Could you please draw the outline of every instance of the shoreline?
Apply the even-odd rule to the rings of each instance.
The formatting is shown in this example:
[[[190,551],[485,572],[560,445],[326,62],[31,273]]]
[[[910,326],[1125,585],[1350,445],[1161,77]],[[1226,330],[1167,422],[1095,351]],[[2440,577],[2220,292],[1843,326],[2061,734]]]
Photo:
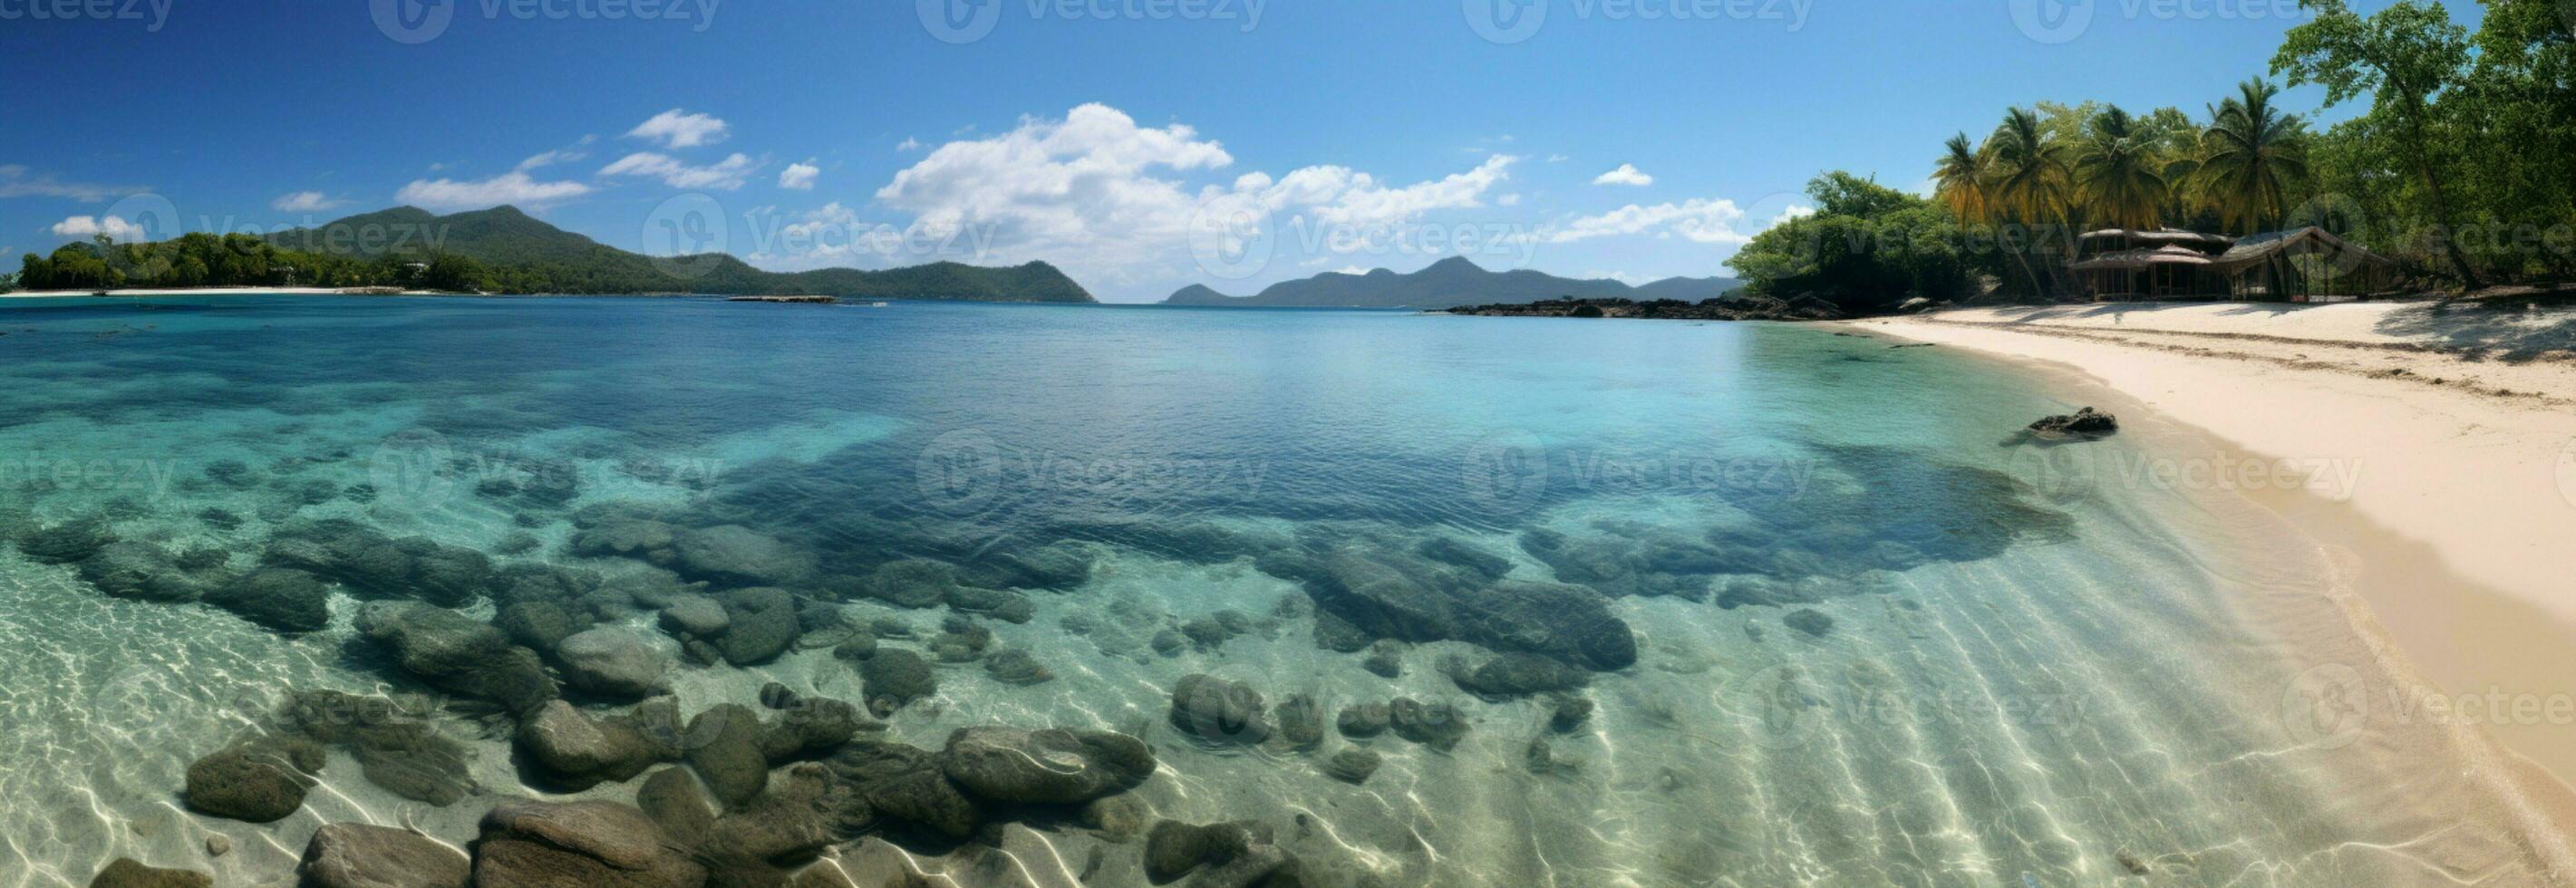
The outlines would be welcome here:
[[[448,296],[478,294],[459,294],[436,291],[404,290],[393,292],[368,292],[376,288],[268,287],[210,287],[187,289],[113,289],[105,291],[83,290],[14,291],[0,294],[0,299],[107,298],[223,296]]]
[[[2576,330],[2576,315],[2468,315],[2461,330],[2427,322],[2440,311],[2425,305],[2324,306],[2140,305],[1965,310],[1841,323],[1853,332],[1949,347],[2079,375],[2254,462],[2291,465],[2308,474],[2298,481],[2232,485],[2215,474],[2198,479],[2204,489],[2235,493],[2276,515],[2348,568],[2341,603],[2355,632],[2386,661],[2392,687],[2370,690],[2370,715],[2445,726],[2473,760],[2486,761],[2518,785],[2535,813],[2564,834],[2576,821],[2576,684],[2576,591],[2566,581],[2576,561],[2576,456],[2576,360],[2550,342],[2535,346],[2528,340]],[[2500,319],[2532,334],[2498,336]],[[2517,359],[2492,359],[2507,347],[2521,351]]]

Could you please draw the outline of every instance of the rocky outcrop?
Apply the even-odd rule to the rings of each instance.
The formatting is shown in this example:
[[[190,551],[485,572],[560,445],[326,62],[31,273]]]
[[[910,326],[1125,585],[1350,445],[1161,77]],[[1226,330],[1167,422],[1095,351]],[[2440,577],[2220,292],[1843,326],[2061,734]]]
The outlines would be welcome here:
[[[2097,411],[2088,405],[2073,414],[2048,416],[2034,422],[2027,427],[2028,432],[2047,437],[2096,438],[2116,433],[2119,423],[2114,415]]]
[[[307,843],[297,872],[307,888],[465,888],[471,879],[471,859],[440,841],[407,830],[356,823],[339,823],[322,826]]]
[[[492,591],[495,572],[490,558],[473,549],[446,545],[425,537],[392,538],[356,521],[329,519],[287,529],[271,538],[265,557],[270,564],[297,568],[339,583],[357,597],[373,599],[417,599],[445,607],[461,606]]]
[[[797,583],[813,576],[815,564],[813,553],[740,525],[722,525],[712,527],[679,529],[672,534],[670,568],[688,578],[723,585],[748,586],[772,586]]]
[[[601,886],[605,888],[695,888],[706,883],[708,872],[637,808],[609,801],[552,803],[509,798],[496,804],[481,822],[481,834],[475,846],[473,881],[482,888],[535,888],[557,886]]]
[[[291,694],[278,715],[281,728],[317,742],[346,749],[359,760],[364,778],[405,798],[441,806],[455,803],[474,790],[464,745],[437,733],[431,725],[412,714],[427,710],[426,702],[409,705],[385,697],[363,697],[330,691],[310,691]]]

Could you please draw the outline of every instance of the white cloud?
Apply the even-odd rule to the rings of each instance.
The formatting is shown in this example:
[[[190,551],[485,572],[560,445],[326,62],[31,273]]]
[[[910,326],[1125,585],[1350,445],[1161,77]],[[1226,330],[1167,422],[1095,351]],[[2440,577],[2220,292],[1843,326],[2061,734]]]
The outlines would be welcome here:
[[[1648,283],[1652,279],[1622,271],[1608,270],[1595,270],[1586,273],[1585,278],[1612,280],[1632,286]]]
[[[1257,171],[1193,185],[1234,162],[1223,146],[1186,125],[1143,126],[1115,107],[1086,103],[1059,119],[1025,118],[1010,132],[940,145],[874,194],[881,205],[916,216],[915,225],[935,230],[972,230],[991,238],[995,261],[1053,260],[1093,287],[1124,288],[1202,274],[1192,263],[1192,227],[1208,228],[1210,219],[1244,220],[1249,227],[1225,226],[1217,234],[1230,242],[1264,234],[1280,214],[1356,229],[1366,239],[1417,224],[1426,212],[1480,207],[1519,158],[1496,154],[1468,171],[1410,184],[1395,184],[1343,166],[1308,166],[1277,176]]]
[[[1497,205],[1507,207],[1516,206],[1522,201],[1522,195],[1517,193],[1507,193],[1499,196],[1496,201]]]
[[[335,198],[318,191],[300,191],[279,196],[271,203],[274,209],[284,212],[314,212],[332,209],[346,204],[347,201]]]
[[[479,181],[459,181],[447,179],[417,180],[406,185],[396,194],[399,202],[430,209],[478,209],[506,204],[543,205],[587,194],[593,190],[590,186],[579,182],[565,181],[548,182],[535,180],[522,170]]]
[[[1654,181],[1654,177],[1639,170],[1632,164],[1623,164],[1617,168],[1602,174],[1593,180],[1594,185],[1644,186],[1651,185]]]
[[[29,175],[29,168],[23,165],[11,164],[0,164],[0,198],[31,196],[65,198],[85,202],[96,202],[118,194],[136,192],[144,189],[136,187],[64,182],[49,174]]]
[[[672,188],[732,190],[741,188],[758,164],[744,154],[736,153],[713,165],[693,166],[667,155],[651,152],[638,152],[619,159],[598,172],[603,176],[643,176],[659,178]]]
[[[927,146],[915,138],[907,137],[897,145],[895,150],[899,152],[908,152],[920,150]]]
[[[819,167],[809,162],[791,164],[782,170],[777,183],[780,188],[798,190],[814,190],[820,171]]]
[[[1571,159],[1568,155],[1561,154],[1552,154],[1546,158],[1546,162],[1552,164],[1565,162]]]
[[[115,216],[97,217],[82,215],[69,217],[51,226],[50,230],[53,235],[64,237],[88,238],[101,234],[120,240],[135,240],[145,235],[142,227]]]
[[[721,142],[728,136],[728,123],[707,114],[689,113],[678,107],[656,115],[628,132],[626,136],[657,142],[670,149],[682,149]]]
[[[579,161],[588,158],[588,153],[579,147],[591,144],[595,137],[586,137],[572,147],[548,151],[524,159],[514,169],[521,171],[528,171],[554,164]]]
[[[1680,204],[1666,203],[1649,207],[1632,204],[1604,214],[1577,218],[1546,232],[1545,240],[1552,243],[1567,243],[1600,237],[1651,233],[1667,237],[1676,234],[1698,243],[1741,245],[1750,240],[1750,234],[1740,232],[1734,227],[1746,214],[1731,200],[1693,199]]]

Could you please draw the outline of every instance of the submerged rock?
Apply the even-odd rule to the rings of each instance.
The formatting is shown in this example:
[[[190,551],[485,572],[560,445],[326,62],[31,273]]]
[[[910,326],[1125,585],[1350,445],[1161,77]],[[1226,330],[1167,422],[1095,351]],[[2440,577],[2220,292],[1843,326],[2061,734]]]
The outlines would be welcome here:
[[[960,729],[952,733],[940,758],[942,772],[964,790],[985,799],[1007,803],[1076,804],[1134,788],[1152,775],[1156,757],[1142,741],[1113,731],[1036,730],[990,727]]]
[[[728,616],[728,628],[711,640],[727,663],[737,666],[753,666],[776,659],[793,645],[801,630],[793,595],[773,586],[730,590],[716,596]]]
[[[104,544],[76,564],[80,577],[101,593],[113,598],[170,603],[194,602],[204,594],[204,584],[179,570],[169,553],[155,545],[134,541],[119,541]]]
[[[119,858],[98,872],[89,884],[90,888],[213,888],[212,876],[199,872],[172,868],[157,868],[144,865],[130,858]]]
[[[345,519],[326,519],[282,531],[271,539],[265,558],[272,564],[298,568],[339,583],[358,597],[376,599],[414,598],[446,607],[462,606],[492,591],[496,572],[489,557],[473,549],[443,544],[423,536],[392,538],[363,524]]]
[[[917,609],[932,607],[948,600],[950,593],[960,588],[953,567],[944,563],[919,559],[909,559],[881,565],[855,582],[854,591],[859,595],[904,608]]]
[[[512,644],[500,630],[444,608],[413,601],[374,601],[360,609],[356,627],[366,637],[390,649],[404,672],[442,689],[499,703],[512,713],[527,713],[559,695],[559,689],[533,651]]]
[[[441,842],[407,830],[357,823],[338,823],[322,826],[308,841],[297,871],[304,885],[313,888],[465,888],[471,877],[471,861],[466,855]]]
[[[321,768],[319,747],[303,751],[286,742],[264,741],[232,747],[204,757],[191,764],[186,771],[185,801],[190,808],[211,815],[254,823],[266,823],[281,820],[298,810],[315,781],[309,774]]]
[[[862,685],[870,711],[882,719],[910,702],[936,694],[938,685],[931,664],[913,651],[887,648],[878,652],[861,665]]]
[[[596,719],[561,699],[546,703],[535,715],[521,722],[513,740],[527,761],[537,766],[539,780],[530,781],[576,793],[604,781],[619,782],[634,778],[661,758],[656,744],[641,731],[620,719]]]
[[[853,785],[877,813],[915,831],[950,842],[973,836],[984,822],[984,812],[945,775],[939,753],[891,741],[862,739],[842,748],[824,763],[839,778]]]
[[[86,560],[116,540],[104,518],[96,516],[29,530],[16,540],[17,547],[29,560],[47,564],[70,564]]]
[[[1580,689],[1589,685],[1589,673],[1554,659],[1523,653],[1512,653],[1497,657],[1472,670],[1451,676],[1453,680],[1463,691],[1489,697],[1522,696],[1546,692]]]
[[[1323,614],[1333,614],[1367,637],[1415,641],[1460,640],[1503,652],[1538,653],[1596,670],[1617,670],[1634,664],[1636,655],[1634,635],[1598,592],[1580,586],[1513,580],[1490,581],[1470,571],[1403,552],[1350,544],[1312,560],[1290,563],[1277,560],[1264,562],[1264,570],[1280,570],[1302,581],[1319,608],[1318,642],[1339,650],[1344,642],[1328,638]]]
[[[766,786],[770,763],[762,748],[766,731],[755,713],[743,705],[727,703],[710,708],[691,719],[686,729],[683,756],[719,802],[729,807],[741,805],[756,797]]]
[[[1799,609],[1783,617],[1783,623],[1789,627],[1813,637],[1821,637],[1831,631],[1835,622],[1830,616],[1813,609]]]
[[[1550,729],[1558,733],[1570,733],[1579,729],[1590,717],[1596,705],[1588,697],[1572,694],[1551,694],[1542,702],[1548,711]]]
[[[1322,704],[1309,694],[1294,694],[1280,703],[1276,710],[1279,736],[1293,748],[1304,750],[1319,746],[1325,735],[1325,716]]]
[[[1322,767],[1325,774],[1333,779],[1356,785],[1362,784],[1382,766],[1382,756],[1378,753],[1362,747],[1352,746],[1344,748],[1325,760]]]
[[[1470,729],[1462,714],[1447,703],[1438,701],[1425,702],[1406,697],[1398,697],[1389,704],[1390,728],[1401,738],[1444,752],[1452,751]]]
[[[368,781],[406,798],[441,806],[456,803],[474,789],[463,744],[438,734],[430,724],[405,714],[405,706],[384,697],[362,697],[329,690],[292,693],[278,715],[282,726],[318,742],[345,748],[357,758]]]
[[[213,585],[206,590],[202,601],[241,616],[259,625],[284,633],[302,633],[318,631],[328,626],[330,617],[328,606],[329,591],[327,585],[309,573],[289,568],[263,568]]]
[[[556,658],[567,683],[576,689],[604,696],[623,699],[640,699],[668,692],[668,658],[642,636],[623,628],[603,627],[579,632],[563,640],[556,648]]]
[[[809,578],[816,569],[812,553],[740,525],[723,525],[714,527],[682,529],[674,533],[671,548],[674,563],[667,565],[685,577],[721,584],[760,586],[790,584]]]
[[[1158,821],[1147,835],[1144,857],[1147,878],[1158,885],[1191,876],[1191,886],[1208,885],[1252,886],[1291,864],[1291,857],[1275,846],[1268,825],[1245,821],[1198,826],[1171,820]]]
[[[957,611],[987,616],[1014,624],[1026,624],[1035,617],[1035,603],[1025,595],[1008,591],[960,586],[951,590],[944,599],[950,608]]]
[[[1054,675],[1025,650],[1014,648],[996,652],[984,661],[984,669],[995,680],[1006,684],[1024,686],[1043,683],[1053,679]]]
[[[482,821],[474,865],[474,880],[479,886],[611,886],[615,888],[693,888],[704,884],[709,874],[638,808],[600,800],[556,803],[506,798],[494,806]]]
[[[716,812],[690,769],[674,767],[656,771],[641,784],[637,794],[637,806],[668,834],[675,836],[703,836],[714,823]]]
[[[1174,687],[1169,722],[1182,732],[1203,740],[1240,743],[1248,745],[1260,743],[1270,737],[1270,726],[1265,716],[1262,696],[1245,684],[1203,674],[1192,674],[1182,678]]]
[[[1405,645],[1401,642],[1390,639],[1381,639],[1371,644],[1362,663],[1363,668],[1372,673],[1388,679],[1395,679],[1401,677],[1402,661]]]
[[[1389,703],[1357,703],[1343,708],[1336,718],[1337,728],[1344,736],[1355,739],[1363,739],[1375,737],[1385,732],[1391,724],[1392,712]]]

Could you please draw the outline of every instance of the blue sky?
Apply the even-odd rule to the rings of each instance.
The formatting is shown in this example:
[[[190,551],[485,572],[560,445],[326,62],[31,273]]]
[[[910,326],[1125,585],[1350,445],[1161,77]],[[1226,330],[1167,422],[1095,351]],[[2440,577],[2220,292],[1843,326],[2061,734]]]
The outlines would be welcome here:
[[[490,0],[270,3],[0,0],[0,246],[13,258],[101,230],[259,230],[413,202],[444,213],[507,202],[614,246],[660,253],[715,242],[771,269],[1051,260],[1108,301],[1150,301],[1193,282],[1240,294],[1282,279],[1347,268],[1411,270],[1460,252],[1487,266],[1634,279],[1717,274],[1743,238],[1805,202],[1795,194],[1820,169],[1845,168],[1913,189],[1949,133],[1983,134],[2009,104],[2087,98],[2198,110],[2265,66],[2296,6],[2271,0],[1265,0],[956,0]],[[2292,107],[2312,111],[2317,94],[2295,91]]]

